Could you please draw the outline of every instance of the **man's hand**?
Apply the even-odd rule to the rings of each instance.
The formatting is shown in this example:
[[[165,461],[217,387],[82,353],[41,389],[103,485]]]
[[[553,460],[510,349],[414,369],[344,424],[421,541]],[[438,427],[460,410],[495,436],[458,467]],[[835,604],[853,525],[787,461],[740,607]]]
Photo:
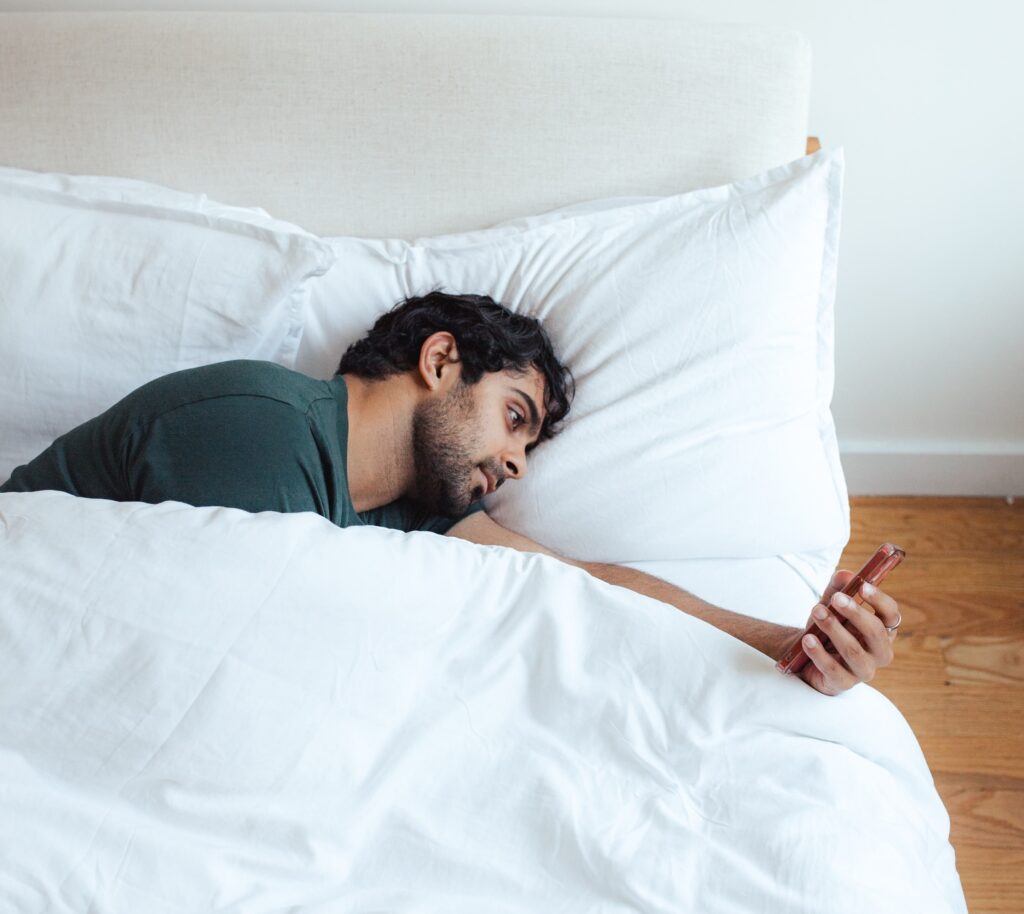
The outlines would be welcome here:
[[[901,618],[897,602],[892,597],[866,584],[860,589],[866,605],[862,606],[838,593],[854,576],[853,572],[837,569],[820,601],[812,610],[811,618],[831,641],[830,647],[825,648],[818,639],[810,635],[803,638],[802,646],[810,661],[797,675],[817,690],[827,695],[835,695],[848,689],[859,682],[869,682],[878,670],[890,664],[894,656],[892,644]],[[843,624],[843,620],[849,620],[849,630]]]

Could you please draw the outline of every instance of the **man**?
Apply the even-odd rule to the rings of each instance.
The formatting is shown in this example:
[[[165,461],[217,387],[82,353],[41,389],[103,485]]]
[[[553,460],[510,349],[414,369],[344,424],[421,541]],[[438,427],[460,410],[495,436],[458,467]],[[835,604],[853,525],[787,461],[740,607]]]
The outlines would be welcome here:
[[[582,568],[600,579],[654,597],[711,623],[774,658],[792,642],[798,631],[720,609],[652,576],[620,566],[574,561],[498,525],[481,510],[483,496],[526,473],[528,454],[541,441],[554,435],[569,409],[573,390],[571,374],[557,359],[542,327],[534,319],[514,314],[485,296],[433,293],[401,302],[345,353],[334,380],[318,381],[267,362],[234,361],[174,373],[144,385],[101,415],[68,432],[28,464],[18,467],[0,492],[55,489],[82,496],[154,503],[169,500],[258,511],[315,511],[340,526],[371,524],[406,530],[430,530],[475,542],[546,554]],[[891,640],[900,615],[895,600],[877,589],[863,595],[875,613],[832,594],[853,576],[839,570],[813,614],[834,645],[832,653],[815,641],[804,641],[810,662],[800,676],[826,695],[844,691],[892,661]]]

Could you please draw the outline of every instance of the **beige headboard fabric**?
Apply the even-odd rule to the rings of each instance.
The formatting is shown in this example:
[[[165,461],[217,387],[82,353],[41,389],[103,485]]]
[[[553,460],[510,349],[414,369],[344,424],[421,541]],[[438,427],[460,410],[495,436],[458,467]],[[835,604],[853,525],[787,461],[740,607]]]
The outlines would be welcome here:
[[[240,205],[258,206],[317,233],[407,237],[481,227],[503,219],[606,196],[671,193],[733,180],[798,157],[805,151],[811,50],[795,31],[674,21],[513,16],[310,13],[0,13],[0,165],[81,174],[107,174],[144,179]]]

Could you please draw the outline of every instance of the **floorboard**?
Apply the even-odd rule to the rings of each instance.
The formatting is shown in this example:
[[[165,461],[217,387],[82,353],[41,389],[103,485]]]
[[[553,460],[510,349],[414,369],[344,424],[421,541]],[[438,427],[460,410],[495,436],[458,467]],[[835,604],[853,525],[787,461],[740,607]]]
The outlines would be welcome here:
[[[880,542],[891,541],[906,549],[907,559],[883,585],[900,603],[903,617],[894,665],[880,673],[872,683],[900,708],[918,737],[951,820],[951,841],[957,853],[957,864],[971,914],[1022,914],[1024,910],[1024,502],[1008,503],[1005,499],[967,498],[860,497],[851,499],[851,539],[839,567],[856,570]]]

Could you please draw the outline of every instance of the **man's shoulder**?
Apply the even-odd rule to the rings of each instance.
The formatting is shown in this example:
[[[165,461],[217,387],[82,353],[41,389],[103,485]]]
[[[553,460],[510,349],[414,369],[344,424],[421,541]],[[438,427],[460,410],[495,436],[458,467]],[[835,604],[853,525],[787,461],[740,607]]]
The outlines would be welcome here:
[[[200,408],[205,404],[227,400],[254,406],[262,402],[278,404],[304,414],[315,401],[332,396],[327,384],[272,362],[253,360],[231,360],[182,370],[155,379],[134,392],[132,406],[151,415],[160,415],[186,408]]]
[[[279,391],[290,396],[293,392],[321,388],[323,383],[279,364],[269,361],[245,359],[234,359],[186,369],[164,377],[175,380],[182,386],[202,391],[236,391],[243,395],[250,392],[256,394]]]

